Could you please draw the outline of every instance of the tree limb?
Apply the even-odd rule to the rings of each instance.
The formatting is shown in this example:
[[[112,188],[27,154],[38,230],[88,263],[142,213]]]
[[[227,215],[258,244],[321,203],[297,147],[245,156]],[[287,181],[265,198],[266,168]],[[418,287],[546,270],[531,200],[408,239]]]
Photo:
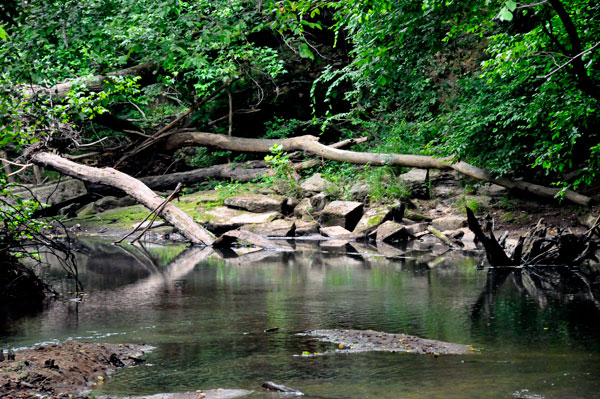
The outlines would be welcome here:
[[[317,137],[311,136],[302,136],[285,139],[256,139],[226,136],[217,134],[197,132],[183,132],[170,135],[165,144],[166,149],[173,150],[188,146],[207,146],[232,151],[268,153],[273,145],[277,144],[282,146],[284,151],[304,151],[331,160],[361,165],[414,167],[428,169],[452,169],[476,179],[497,184],[506,188],[522,190],[543,197],[555,197],[559,192],[558,188],[547,187],[519,180],[512,180],[505,177],[495,178],[488,171],[461,161],[455,163],[451,157],[435,158],[431,156],[415,155],[356,152],[338,149],[319,143]],[[589,206],[592,202],[591,198],[577,193],[571,190],[566,190],[564,194],[565,198],[580,205]]]

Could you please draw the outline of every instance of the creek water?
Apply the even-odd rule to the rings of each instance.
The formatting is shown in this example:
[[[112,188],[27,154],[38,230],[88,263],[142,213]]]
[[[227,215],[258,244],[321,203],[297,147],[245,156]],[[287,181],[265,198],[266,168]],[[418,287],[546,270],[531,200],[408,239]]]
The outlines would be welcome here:
[[[294,243],[296,251],[240,254],[195,249],[184,251],[183,246],[150,247],[145,251],[131,247],[120,248],[97,242],[79,242],[78,247],[79,276],[87,294],[81,302],[66,300],[56,301],[39,313],[10,320],[5,317],[0,325],[0,345],[16,347],[70,339],[103,342],[151,344],[156,347],[143,365],[121,370],[100,389],[99,394],[138,395],[216,388],[242,388],[256,391],[249,397],[273,397],[259,388],[267,379],[303,391],[306,398],[600,398],[600,313],[590,289],[570,270],[541,270],[531,274],[518,272],[499,275],[475,267],[480,258],[455,252],[388,258],[364,249],[325,250],[314,243]],[[352,354],[296,333],[307,330],[323,328],[376,330],[473,345],[479,350],[470,355],[439,356],[377,352]],[[57,289],[68,298],[73,285],[57,267],[46,271]],[[301,352],[326,353],[308,358]],[[263,330],[275,327],[279,329],[270,333]]]

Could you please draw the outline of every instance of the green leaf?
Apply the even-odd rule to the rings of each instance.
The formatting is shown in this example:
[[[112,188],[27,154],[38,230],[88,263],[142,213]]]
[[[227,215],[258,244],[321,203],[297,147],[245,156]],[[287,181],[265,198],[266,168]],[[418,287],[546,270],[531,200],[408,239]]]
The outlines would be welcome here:
[[[514,12],[516,8],[517,4],[514,0],[508,0],[505,5],[505,6],[509,11]]]
[[[511,11],[510,11],[505,7],[503,8],[502,8],[499,14],[499,18],[500,20],[509,22],[512,21],[513,17],[513,15]]]
[[[302,58],[307,58],[313,60],[314,60],[314,56],[312,52],[306,43],[301,43],[298,47],[299,53]]]
[[[7,34],[3,27],[3,26],[0,25],[0,39],[5,40],[7,40]]]

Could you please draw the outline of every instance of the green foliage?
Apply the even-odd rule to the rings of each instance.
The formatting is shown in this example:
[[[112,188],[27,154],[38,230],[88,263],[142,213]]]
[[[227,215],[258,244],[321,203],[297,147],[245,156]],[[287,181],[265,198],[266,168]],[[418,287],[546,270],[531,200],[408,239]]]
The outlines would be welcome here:
[[[288,154],[283,150],[283,146],[277,144],[270,148],[271,155],[263,157],[269,166],[274,172],[274,184],[285,194],[293,196],[297,196],[301,190],[296,181],[297,174],[290,159]]]

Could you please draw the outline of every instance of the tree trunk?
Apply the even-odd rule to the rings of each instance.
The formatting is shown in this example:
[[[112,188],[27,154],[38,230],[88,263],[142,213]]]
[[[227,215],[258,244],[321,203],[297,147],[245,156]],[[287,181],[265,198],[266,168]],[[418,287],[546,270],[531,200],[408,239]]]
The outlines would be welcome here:
[[[172,135],[167,139],[165,147],[169,150],[173,150],[188,146],[208,146],[231,151],[268,153],[271,147],[277,144],[283,146],[284,151],[304,151],[331,160],[361,165],[414,167],[428,169],[452,169],[476,179],[492,183],[512,189],[522,190],[542,197],[555,197],[560,189],[547,187],[522,181],[515,181],[504,177],[494,178],[491,173],[485,170],[461,161],[453,163],[451,157],[441,158],[435,158],[430,156],[414,155],[356,152],[338,149],[318,143],[318,137],[310,136],[303,136],[285,139],[253,139],[198,132],[181,132]],[[564,195],[568,200],[581,205],[588,206],[593,202],[591,198],[577,193],[568,189]]]
[[[140,181],[128,175],[111,168],[96,168],[78,164],[51,153],[39,152],[31,155],[31,162],[52,169],[69,176],[93,183],[99,183],[111,186],[119,189],[130,195],[151,210],[157,209],[164,201]],[[159,214],[194,244],[211,245],[214,241],[212,234],[194,222],[192,218],[174,205],[167,203]]]

